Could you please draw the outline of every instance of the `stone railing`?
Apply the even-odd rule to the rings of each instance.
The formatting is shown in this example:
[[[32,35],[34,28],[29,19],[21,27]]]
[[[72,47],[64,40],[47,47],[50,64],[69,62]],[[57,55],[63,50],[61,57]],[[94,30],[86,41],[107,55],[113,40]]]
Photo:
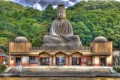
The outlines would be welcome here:
[[[91,48],[92,47],[87,47],[83,46],[82,49],[83,50],[90,50]]]
[[[67,47],[56,47],[58,48],[54,47],[56,48],[52,47],[46,47],[48,46],[44,47],[31,47],[30,50],[90,50],[90,47],[82,47],[82,49],[78,48],[74,49]]]

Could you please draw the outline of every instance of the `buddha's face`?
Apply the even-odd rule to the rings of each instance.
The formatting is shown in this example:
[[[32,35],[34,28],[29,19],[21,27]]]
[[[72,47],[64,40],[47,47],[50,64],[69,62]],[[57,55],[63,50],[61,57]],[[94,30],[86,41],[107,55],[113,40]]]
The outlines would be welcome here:
[[[59,11],[57,15],[57,18],[60,19],[65,19],[66,17],[66,12],[64,11]]]

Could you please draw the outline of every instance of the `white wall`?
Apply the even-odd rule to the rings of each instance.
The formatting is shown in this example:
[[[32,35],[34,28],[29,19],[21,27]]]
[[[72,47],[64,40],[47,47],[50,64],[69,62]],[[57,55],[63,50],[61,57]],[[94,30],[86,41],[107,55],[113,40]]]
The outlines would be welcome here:
[[[115,55],[120,56],[120,50],[113,50],[113,57],[117,56]]]

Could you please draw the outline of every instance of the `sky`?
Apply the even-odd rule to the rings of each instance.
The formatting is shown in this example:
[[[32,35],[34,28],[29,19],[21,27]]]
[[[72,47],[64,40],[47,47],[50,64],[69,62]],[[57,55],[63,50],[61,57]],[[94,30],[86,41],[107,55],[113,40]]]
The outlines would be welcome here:
[[[82,0],[10,0],[12,1],[20,4],[25,6],[29,6],[39,10],[44,10],[47,6],[48,4],[52,4],[54,9],[55,8],[57,7],[57,4],[64,3],[66,8],[70,6],[72,6],[77,3],[81,1]],[[116,0],[116,1],[120,1],[120,0]],[[86,0],[86,1],[87,1],[88,0]]]
[[[17,3],[21,4],[25,6],[29,6],[39,10],[44,10],[47,6],[48,4],[52,4],[54,9],[55,8],[57,7],[57,4],[64,3],[66,7],[66,8],[70,6],[72,6],[77,3],[81,1],[79,0],[11,0]]]

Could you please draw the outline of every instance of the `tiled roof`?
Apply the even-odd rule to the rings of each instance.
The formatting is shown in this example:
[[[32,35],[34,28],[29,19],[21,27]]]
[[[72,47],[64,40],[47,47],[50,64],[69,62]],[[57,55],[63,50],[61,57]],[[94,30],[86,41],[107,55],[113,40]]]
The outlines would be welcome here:
[[[0,53],[0,56],[3,56],[7,57],[7,55]]]

